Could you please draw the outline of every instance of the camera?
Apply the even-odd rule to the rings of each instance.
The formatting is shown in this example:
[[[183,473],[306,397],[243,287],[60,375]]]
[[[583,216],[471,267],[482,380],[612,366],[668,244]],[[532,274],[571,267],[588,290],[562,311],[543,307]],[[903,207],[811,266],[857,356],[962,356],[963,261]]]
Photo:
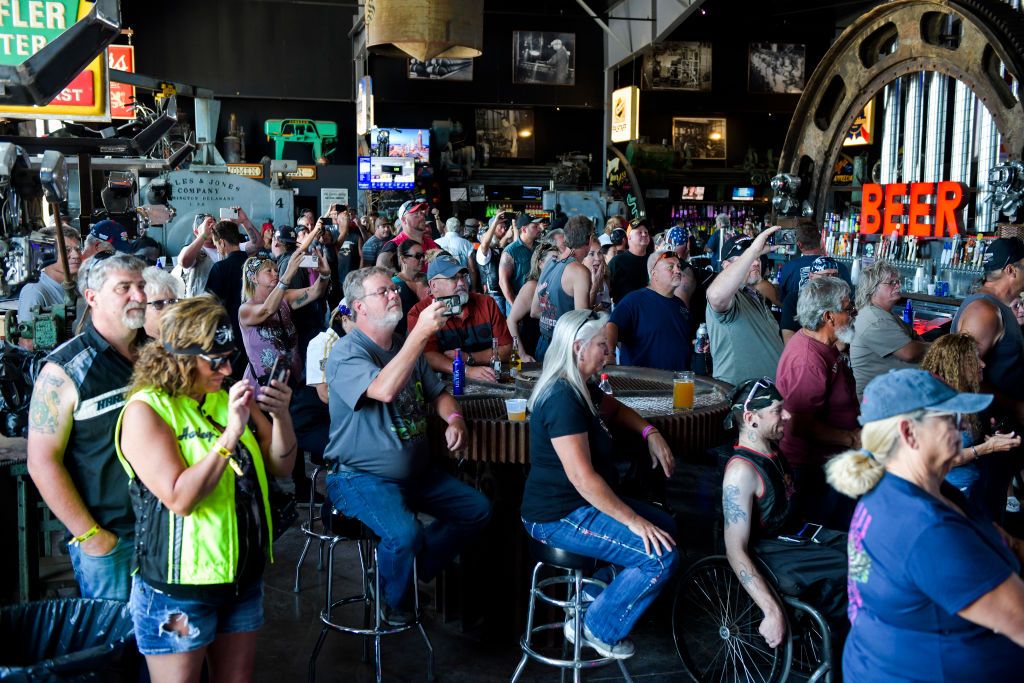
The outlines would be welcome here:
[[[445,307],[444,315],[448,317],[453,316],[460,315],[462,311],[462,298],[459,294],[449,296],[439,297],[436,300],[443,303]]]
[[[777,232],[773,235],[775,245],[796,245],[796,229],[784,229]]]

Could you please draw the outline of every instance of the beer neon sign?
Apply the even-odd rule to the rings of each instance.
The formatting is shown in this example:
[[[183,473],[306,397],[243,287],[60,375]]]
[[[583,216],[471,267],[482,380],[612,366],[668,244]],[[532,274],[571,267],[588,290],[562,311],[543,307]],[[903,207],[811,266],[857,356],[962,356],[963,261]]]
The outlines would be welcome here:
[[[895,230],[897,234],[925,237],[945,237],[964,232],[962,209],[966,204],[968,197],[968,188],[965,184],[949,181],[935,183],[919,183],[865,184],[862,189],[862,202],[859,231],[863,234],[891,234]]]

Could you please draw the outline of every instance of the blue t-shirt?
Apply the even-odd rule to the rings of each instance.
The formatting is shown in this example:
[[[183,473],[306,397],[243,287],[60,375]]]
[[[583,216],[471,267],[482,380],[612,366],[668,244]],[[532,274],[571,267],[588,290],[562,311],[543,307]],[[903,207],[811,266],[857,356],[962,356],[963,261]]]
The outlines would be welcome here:
[[[692,351],[690,313],[683,302],[675,296],[666,297],[646,287],[629,293],[612,311],[610,322],[617,325],[621,364],[676,371],[689,370]]]
[[[946,483],[942,493],[965,511],[971,518],[967,518],[908,481],[887,473],[873,490],[862,498],[855,510],[848,541],[849,570],[848,585],[851,630],[843,655],[843,677],[856,683],[995,681],[1019,680],[1024,667],[1024,650],[1002,635],[963,619],[956,614],[1021,570],[1020,565],[991,522]]]
[[[784,300],[791,291],[798,291],[802,283],[806,281],[811,264],[817,259],[819,255],[803,255],[787,262],[779,272],[779,280],[778,291],[780,299]],[[844,262],[838,262],[838,276],[852,286],[849,268]]]

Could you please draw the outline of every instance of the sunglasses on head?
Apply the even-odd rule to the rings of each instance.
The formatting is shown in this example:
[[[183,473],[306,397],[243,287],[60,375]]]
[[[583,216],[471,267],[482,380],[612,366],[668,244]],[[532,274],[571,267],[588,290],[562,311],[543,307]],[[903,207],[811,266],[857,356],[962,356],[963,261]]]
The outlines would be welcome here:
[[[763,388],[768,389],[774,386],[774,382],[766,377],[763,377],[755,382],[747,396],[743,404],[743,409],[745,413],[749,408],[749,404],[752,399],[759,388]]]

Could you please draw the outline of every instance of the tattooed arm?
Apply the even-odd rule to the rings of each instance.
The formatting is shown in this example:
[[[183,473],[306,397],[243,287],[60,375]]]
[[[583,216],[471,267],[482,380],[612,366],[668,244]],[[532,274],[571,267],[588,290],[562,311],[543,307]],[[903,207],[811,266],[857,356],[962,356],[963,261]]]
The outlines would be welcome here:
[[[27,450],[29,474],[47,505],[74,536],[82,535],[93,527],[96,521],[84,504],[63,462],[65,452],[73,422],[73,414],[78,398],[76,388],[61,368],[51,363],[46,363],[39,375],[33,389],[29,412],[29,426]],[[105,554],[112,549],[118,539],[110,531],[102,530],[81,544],[83,552],[92,555]]]
[[[781,606],[777,603],[748,552],[754,496],[761,492],[763,496],[762,484],[753,467],[742,459],[733,459],[726,468],[723,484],[724,537],[728,561],[748,594],[763,611],[765,617],[758,629],[769,645],[774,648],[780,644],[785,633],[785,618]]]

